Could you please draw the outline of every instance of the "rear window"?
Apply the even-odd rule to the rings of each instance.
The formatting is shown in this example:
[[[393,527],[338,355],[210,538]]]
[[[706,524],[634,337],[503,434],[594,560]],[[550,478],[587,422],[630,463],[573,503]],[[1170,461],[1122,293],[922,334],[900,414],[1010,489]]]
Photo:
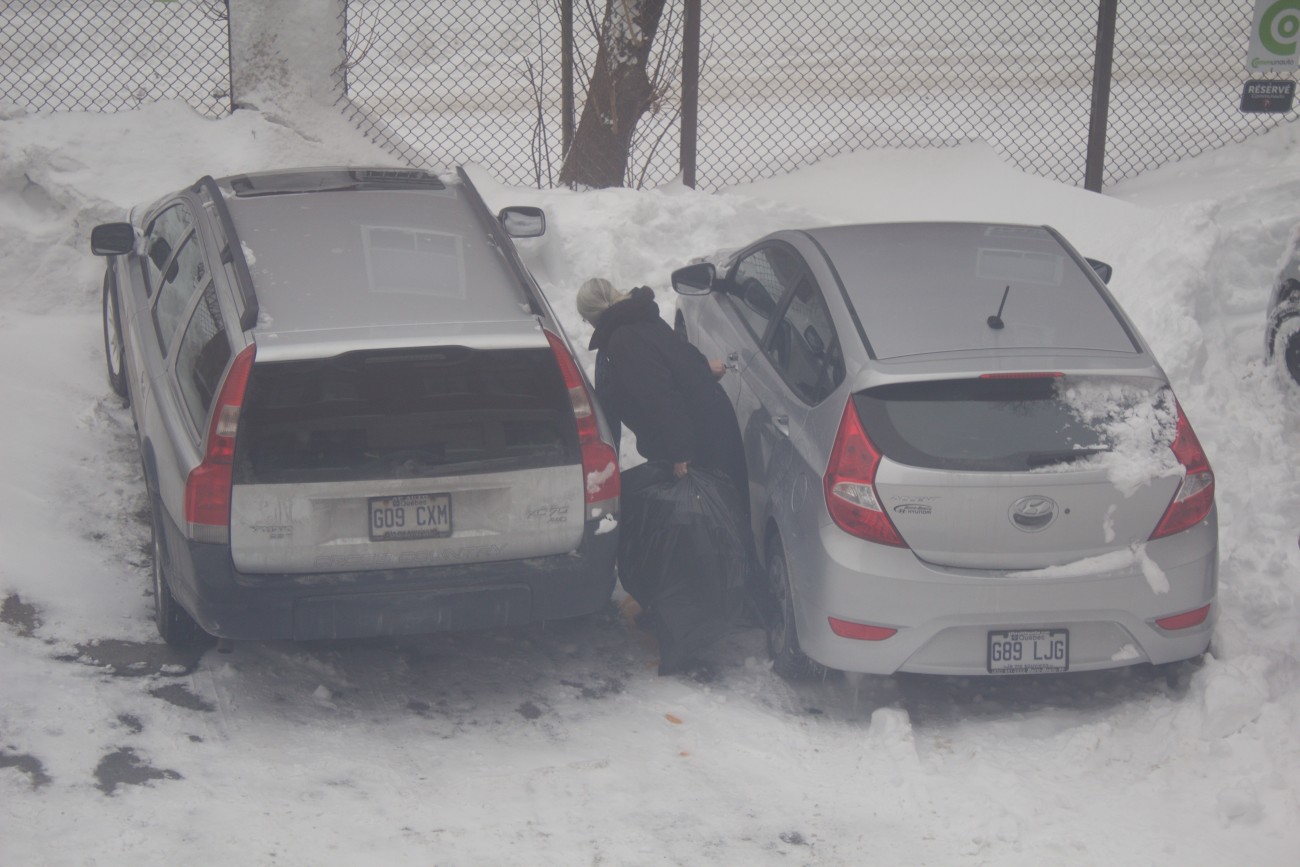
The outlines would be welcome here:
[[[256,364],[253,370],[240,420],[234,467],[236,483],[285,483],[421,477],[534,468],[580,462],[575,421],[559,370],[549,349],[487,350],[440,347],[436,349],[350,353],[333,359]]]
[[[976,471],[1026,471],[1067,469],[1093,457],[1120,455],[1136,462],[1165,463],[1177,424],[1172,397],[1162,382],[1143,378],[1045,376],[1015,379],[965,379],[893,384],[870,389],[854,396],[855,405],[868,435],[885,456],[899,463],[925,468]]]

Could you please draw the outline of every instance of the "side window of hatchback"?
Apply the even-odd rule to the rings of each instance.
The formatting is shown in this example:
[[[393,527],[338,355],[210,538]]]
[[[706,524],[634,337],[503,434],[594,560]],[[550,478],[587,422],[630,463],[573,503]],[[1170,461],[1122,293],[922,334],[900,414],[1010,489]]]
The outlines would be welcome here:
[[[824,297],[810,276],[805,273],[797,281],[781,320],[774,329],[765,351],[790,388],[806,403],[815,404],[826,398],[844,379],[845,369],[841,348]]]
[[[156,217],[146,230],[145,245],[145,270],[148,283],[148,293],[150,297],[154,296],[163,282],[163,276],[168,264],[193,222],[188,208],[182,204],[177,204],[168,208]]]
[[[180,391],[195,427],[202,436],[206,419],[222,374],[232,354],[213,285],[209,282],[195,307],[181,339],[177,354],[176,375]]]
[[[738,262],[731,276],[732,287],[727,291],[734,303],[734,308],[758,340],[762,340],[778,310],[780,302],[788,286],[785,279],[793,254],[778,247],[766,247],[749,254]]]
[[[163,353],[167,353],[173,337],[192,298],[208,281],[209,275],[199,243],[194,233],[190,232],[173,255],[163,274],[163,281],[155,299],[153,314],[158,337]]]

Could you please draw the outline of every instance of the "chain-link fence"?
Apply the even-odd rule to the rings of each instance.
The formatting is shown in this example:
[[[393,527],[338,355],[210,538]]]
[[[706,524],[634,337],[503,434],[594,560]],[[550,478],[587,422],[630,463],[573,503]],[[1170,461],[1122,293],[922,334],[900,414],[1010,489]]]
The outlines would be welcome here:
[[[753,0],[726,2],[702,2],[696,178],[700,188],[714,189],[775,175],[832,155],[865,148],[942,146],[982,139],[1014,166],[1072,184],[1083,184],[1088,148],[1098,24],[1098,5],[1077,0],[876,0]],[[375,122],[376,138],[416,162],[481,162],[509,182],[554,183],[562,153],[558,20],[564,0],[536,0],[503,9],[466,2],[429,5],[415,0],[349,0],[352,106]],[[1253,4],[1250,0],[1146,0],[1118,4],[1104,181],[1109,182],[1261,132],[1297,115],[1256,115],[1238,111]],[[680,1],[670,3],[657,39],[661,98],[639,127],[629,166],[629,182],[637,186],[663,183],[679,173]],[[576,0],[576,103],[581,104],[602,3]]]
[[[717,189],[774,175],[838,154],[868,148],[917,148],[983,140],[1013,166],[1070,184],[1084,183],[1098,27],[1098,2],[1067,0],[702,0],[695,177],[700,188]],[[471,0],[345,0],[343,102],[361,130],[414,165],[479,163],[507,183],[553,186],[590,78],[605,0],[520,0],[506,5]],[[119,110],[162,98],[182,99],[211,117],[230,111],[229,26],[226,0],[10,0],[0,5],[0,101],[29,110]],[[1103,179],[1105,184],[1260,133],[1298,114],[1245,114],[1238,109],[1244,80],[1246,67],[1253,0],[1124,0],[1118,2]],[[651,62],[657,97],[637,127],[627,174],[629,186],[655,186],[679,174],[683,0],[667,0]]]
[[[219,117],[231,111],[228,14],[225,0],[177,0],[165,3],[154,0],[6,0],[0,3],[0,100],[29,111],[72,110],[117,111],[164,99],[181,99],[206,116]]]
[[[701,187],[714,188],[778,174],[832,155],[860,149],[934,147],[981,139],[1026,171],[1081,184],[1086,153],[1096,6],[1071,0],[965,0],[943,3],[898,0],[866,4],[852,0],[754,0],[741,6],[705,3],[702,9],[698,180]]]
[[[430,3],[412,0],[348,0],[346,16],[346,56],[345,89],[349,113],[374,140],[417,166],[480,162],[508,182],[548,186],[554,181],[562,154],[560,103],[561,64],[560,15],[553,0],[486,5],[473,0]]]
[[[1120,2],[1118,6],[1105,171],[1106,183],[1130,177],[1157,166],[1241,141],[1298,117],[1296,110],[1278,115],[1241,113],[1240,108],[1243,84],[1247,79],[1280,77],[1250,73],[1246,67],[1254,0],[1145,0],[1141,3]]]

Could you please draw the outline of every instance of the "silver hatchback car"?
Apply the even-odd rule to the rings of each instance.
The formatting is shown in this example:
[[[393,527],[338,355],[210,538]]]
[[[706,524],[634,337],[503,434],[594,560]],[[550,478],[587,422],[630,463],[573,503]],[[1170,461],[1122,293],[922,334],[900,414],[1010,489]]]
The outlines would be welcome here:
[[[104,336],[110,385],[132,406],[152,515],[155,611],[158,629],[168,643],[187,644],[211,635],[236,639],[346,638],[499,626],[586,614],[607,603],[613,590],[619,480],[616,455],[590,386],[546,300],[518,258],[511,238],[542,234],[545,214],[535,208],[508,208],[493,216],[466,176],[388,169],[325,168],[251,174],[199,181],[92,233],[92,251],[109,257],[103,288]]]
[[[1158,362],[1105,286],[1110,267],[1082,257],[1050,227],[967,223],[897,223],[779,231],[735,253],[675,270],[679,331],[709,356],[724,359],[733,372],[724,378],[744,436],[754,534],[770,588],[768,642],[776,672],[792,678],[826,668],[866,673],[1018,674],[1078,671],[1187,659],[1207,650],[1215,617],[1218,550],[1213,471]]]

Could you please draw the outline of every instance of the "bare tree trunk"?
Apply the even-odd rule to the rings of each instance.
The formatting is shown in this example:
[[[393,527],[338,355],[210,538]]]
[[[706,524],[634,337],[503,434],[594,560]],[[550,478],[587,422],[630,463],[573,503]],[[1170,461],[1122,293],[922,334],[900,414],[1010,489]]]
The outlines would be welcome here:
[[[624,185],[633,136],[637,123],[656,101],[657,91],[647,72],[650,51],[667,0],[606,0],[598,53],[585,103],[572,146],[561,169],[560,182],[564,184],[603,188]]]

